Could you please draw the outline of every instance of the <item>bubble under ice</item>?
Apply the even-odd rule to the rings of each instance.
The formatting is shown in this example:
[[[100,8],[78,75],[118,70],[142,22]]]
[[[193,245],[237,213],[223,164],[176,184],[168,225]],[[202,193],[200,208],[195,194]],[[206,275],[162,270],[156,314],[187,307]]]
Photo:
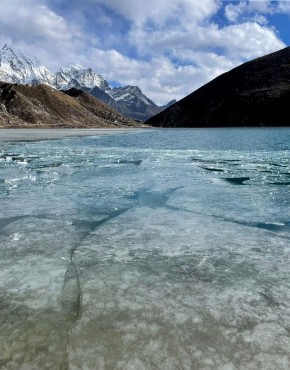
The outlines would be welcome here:
[[[290,177],[289,148],[290,130],[156,130],[134,134],[1,145],[0,153],[0,369],[256,369],[290,369],[289,243],[290,239],[289,203],[290,197],[288,182]],[[240,138],[246,143],[241,149]]]

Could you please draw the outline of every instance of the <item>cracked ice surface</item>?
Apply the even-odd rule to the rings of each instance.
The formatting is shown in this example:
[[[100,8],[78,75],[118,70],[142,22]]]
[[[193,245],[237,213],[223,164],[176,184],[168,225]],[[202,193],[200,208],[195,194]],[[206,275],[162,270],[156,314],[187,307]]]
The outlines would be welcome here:
[[[257,369],[290,369],[289,242],[290,238],[289,201],[290,170],[289,155],[290,130],[264,130],[156,130],[134,134],[0,145],[0,329],[0,368],[7,369]]]

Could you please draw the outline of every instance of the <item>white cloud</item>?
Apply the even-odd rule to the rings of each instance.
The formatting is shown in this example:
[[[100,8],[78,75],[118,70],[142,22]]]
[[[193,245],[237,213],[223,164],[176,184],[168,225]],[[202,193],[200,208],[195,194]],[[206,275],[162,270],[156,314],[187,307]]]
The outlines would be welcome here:
[[[238,60],[260,56],[284,47],[284,43],[280,41],[272,28],[260,25],[255,22],[246,22],[241,24],[227,26],[221,28],[214,24],[211,24],[206,26],[194,25],[190,31],[186,30],[173,29],[167,30],[149,30],[145,28],[140,28],[132,30],[130,37],[131,43],[137,47],[141,55],[150,55],[155,56],[159,54],[169,54],[177,50],[190,49],[196,51],[203,51],[219,49],[228,57]]]
[[[269,23],[268,19],[264,16],[260,14],[257,14],[253,15],[251,19],[252,21],[261,25],[267,25]]]
[[[30,37],[39,38],[44,38],[66,40],[70,38],[69,30],[64,18],[56,14],[45,5],[33,0],[16,0],[12,1],[2,0],[0,4],[0,16],[1,34],[13,29],[13,38],[21,38]]]
[[[242,15],[245,10],[246,4],[245,2],[242,2],[238,4],[228,4],[225,8],[225,15],[227,19],[231,22],[236,22],[241,15]]]
[[[250,14],[254,16],[264,14],[270,14],[275,12],[275,7],[270,0],[256,1],[250,0],[252,1],[241,1],[234,3],[236,4],[231,3],[225,6],[225,15],[230,22],[237,22],[240,18],[245,17],[251,18]]]
[[[225,15],[227,19],[231,22],[235,23],[241,21],[249,20],[256,21],[261,24],[266,24],[267,20],[263,15],[269,15],[273,14],[282,13],[290,14],[290,1],[288,0],[273,1],[269,0],[249,0],[245,1],[237,1],[235,4],[231,3],[225,6]]]
[[[249,10],[249,12],[258,12],[264,14],[269,14],[274,12],[275,6],[271,0],[251,0],[247,2]]]
[[[242,24],[228,26],[221,29],[215,29],[213,28],[209,29],[208,38],[209,45],[215,45],[218,47],[223,47],[225,50],[225,55],[231,58],[248,59],[254,58],[280,49],[286,46],[281,40],[279,40],[272,28],[262,26],[256,23],[251,22],[247,22]]]
[[[125,18],[139,25],[144,24],[148,21],[152,21],[161,26],[169,19],[179,19],[179,23],[181,24],[185,21],[192,20],[190,22],[201,21],[212,15],[218,10],[219,4],[217,0],[205,0],[201,1],[191,0],[149,0],[143,1],[141,6],[140,1],[132,0],[96,0],[97,3],[102,3],[109,7],[120,14]]]
[[[35,0],[1,0],[0,7],[0,26],[1,30],[0,41],[1,44],[8,43],[25,51],[37,57],[41,60],[46,60],[49,67],[55,66],[58,58],[61,58],[62,55],[74,54],[74,49],[77,44],[77,40],[80,36],[80,32],[77,26],[69,24],[63,17],[54,12],[43,2]]]
[[[290,14],[290,2],[287,0],[285,1],[278,1],[277,7],[277,11],[283,13]]]

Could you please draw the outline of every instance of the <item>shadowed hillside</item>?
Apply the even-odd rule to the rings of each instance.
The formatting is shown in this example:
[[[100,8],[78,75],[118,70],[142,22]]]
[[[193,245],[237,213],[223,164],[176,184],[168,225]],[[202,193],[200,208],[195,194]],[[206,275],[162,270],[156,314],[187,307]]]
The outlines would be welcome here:
[[[290,126],[289,112],[290,96],[290,46],[279,51],[246,63],[216,78],[159,114],[150,119],[145,123],[159,127],[230,127],[253,126]]]

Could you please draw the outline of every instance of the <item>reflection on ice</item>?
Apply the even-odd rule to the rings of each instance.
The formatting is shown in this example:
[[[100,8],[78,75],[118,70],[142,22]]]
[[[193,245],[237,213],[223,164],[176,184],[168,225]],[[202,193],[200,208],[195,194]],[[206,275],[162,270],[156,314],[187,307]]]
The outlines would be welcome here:
[[[169,199],[170,195],[181,187],[175,187],[177,188],[167,189],[164,191],[156,191],[140,190],[136,192],[135,191],[135,196],[133,198],[137,199],[140,206],[146,206],[151,208],[160,207],[165,205]]]
[[[243,369],[287,370],[290,366],[289,287],[289,186],[275,186],[285,181],[290,170],[289,157],[279,150],[268,151],[268,139],[260,152],[222,149],[204,146],[194,150],[195,138],[186,143],[186,139],[198,131],[180,131],[180,147],[175,147],[177,132],[164,130],[133,135],[20,144],[5,148],[5,152],[28,161],[24,167],[18,160],[5,160],[3,151],[0,160],[0,202],[0,368],[12,370],[19,369]]]

